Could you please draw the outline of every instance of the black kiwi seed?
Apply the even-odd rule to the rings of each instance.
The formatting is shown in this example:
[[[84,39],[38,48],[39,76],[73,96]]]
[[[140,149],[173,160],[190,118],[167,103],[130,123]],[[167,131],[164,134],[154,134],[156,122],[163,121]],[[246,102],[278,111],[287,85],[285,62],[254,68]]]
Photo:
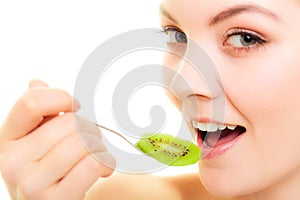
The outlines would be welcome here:
[[[165,164],[175,166],[180,166],[193,164],[197,162],[200,158],[201,152],[199,148],[196,145],[189,141],[180,139],[181,138],[176,138],[172,135],[162,134],[145,134],[143,138],[138,142],[136,146],[142,151],[148,155]]]

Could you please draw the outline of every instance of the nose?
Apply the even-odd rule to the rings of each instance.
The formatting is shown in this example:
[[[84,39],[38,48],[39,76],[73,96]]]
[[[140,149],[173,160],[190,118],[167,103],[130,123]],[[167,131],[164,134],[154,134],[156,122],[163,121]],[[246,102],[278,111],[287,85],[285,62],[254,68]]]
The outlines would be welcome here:
[[[184,99],[192,95],[194,95],[208,98],[209,99],[215,99],[224,95],[224,92],[220,76],[213,62],[209,57],[207,53],[197,44],[195,42],[189,41],[185,54],[181,58],[181,60],[178,68],[174,74],[170,82],[170,88],[175,95],[180,99]]]

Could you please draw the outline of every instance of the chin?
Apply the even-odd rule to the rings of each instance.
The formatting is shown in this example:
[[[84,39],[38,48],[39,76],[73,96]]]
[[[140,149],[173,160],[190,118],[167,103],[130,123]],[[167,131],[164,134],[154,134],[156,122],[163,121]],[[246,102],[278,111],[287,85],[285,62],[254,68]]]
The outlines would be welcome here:
[[[211,193],[219,197],[229,197],[246,196],[255,193],[260,190],[259,181],[253,180],[256,178],[254,177],[240,175],[244,172],[236,172],[233,176],[234,170],[229,171],[211,168],[207,168],[199,165],[200,170],[199,175],[201,181],[204,187]]]

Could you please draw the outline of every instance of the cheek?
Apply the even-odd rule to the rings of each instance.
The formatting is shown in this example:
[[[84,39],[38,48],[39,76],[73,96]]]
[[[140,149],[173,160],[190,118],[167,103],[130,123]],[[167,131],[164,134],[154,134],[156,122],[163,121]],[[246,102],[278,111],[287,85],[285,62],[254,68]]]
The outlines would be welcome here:
[[[170,53],[166,53],[163,58],[162,63],[163,66],[162,75],[163,84],[169,88],[164,90],[167,96],[171,102],[172,103],[179,109],[177,110],[181,110],[181,103],[174,93],[167,89],[170,89],[171,80],[172,81],[174,77],[174,75],[173,73],[177,72],[178,69],[181,61],[181,59],[180,57]]]
[[[300,132],[298,129],[300,122],[300,59],[300,55],[290,54],[283,55],[283,51],[281,55],[277,59],[265,58],[266,62],[259,60],[253,61],[243,66],[245,69],[235,72],[235,78],[227,79],[223,82],[231,102],[240,114],[240,116],[244,117],[248,123],[247,130],[250,136],[253,150],[248,152],[247,156],[254,162],[248,164],[259,169],[256,173],[260,173],[259,177],[263,177],[269,182],[264,185],[271,184],[287,176],[288,173],[300,167],[300,148],[299,144],[300,138]],[[262,179],[256,182],[264,182]],[[259,163],[264,163],[263,167]]]
[[[264,62],[254,61],[243,66],[243,69],[236,69],[229,72],[222,72],[223,84],[229,99],[233,106],[239,114],[240,118],[244,118],[248,123],[247,131],[249,135],[237,149],[232,149],[233,153],[232,160],[227,159],[224,163],[230,163],[218,170],[210,167],[200,166],[200,176],[208,189],[217,194],[227,195],[240,194],[245,194],[261,190],[271,186],[283,180],[300,167],[300,148],[299,144],[300,138],[300,132],[297,128],[300,123],[300,61],[295,59],[296,55],[283,57],[274,61],[262,64]]]
[[[291,120],[291,122],[299,119],[300,109],[300,59],[300,55],[283,50],[276,53],[279,55],[275,60],[273,54],[269,56],[265,56],[261,59],[251,60],[240,64],[241,67],[225,71],[224,87],[228,96],[228,97],[234,106],[249,123],[254,125],[253,128],[260,124],[274,125],[274,122],[280,122],[275,125],[287,123],[287,121]]]

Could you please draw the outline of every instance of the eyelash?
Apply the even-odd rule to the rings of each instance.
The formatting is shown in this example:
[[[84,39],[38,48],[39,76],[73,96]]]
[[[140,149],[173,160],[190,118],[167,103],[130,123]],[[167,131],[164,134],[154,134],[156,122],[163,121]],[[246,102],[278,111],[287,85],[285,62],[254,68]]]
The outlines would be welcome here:
[[[173,32],[180,33],[186,35],[184,32],[175,27],[172,27],[169,26],[165,27],[160,31],[165,34],[170,34],[168,33]]]
[[[183,52],[181,51],[185,50],[187,42],[187,38],[185,33],[179,29],[173,26],[164,26],[160,32],[160,33],[166,35],[166,39],[165,39],[168,46],[172,51],[179,52]],[[180,42],[173,41],[171,41],[169,40],[175,39],[176,35],[174,35],[170,36],[170,33],[174,33],[176,34],[178,33],[185,37],[186,38],[179,38],[184,40]],[[170,38],[173,37],[175,38]]]
[[[221,37],[221,39],[220,43],[224,51],[225,51],[229,54],[235,56],[243,56],[248,53],[259,50],[268,42],[262,35],[256,32],[240,28],[233,28],[229,30]],[[241,47],[234,46],[228,42],[233,36],[244,36],[242,37],[249,36],[253,41],[254,39],[254,44],[252,44],[248,46],[239,46]],[[167,35],[174,31],[185,35],[185,33],[176,27],[172,26],[165,26],[161,31],[161,33],[163,33]],[[169,43],[167,42],[169,46],[173,46],[170,48],[176,49],[176,48],[181,50],[185,47],[182,46],[187,44],[186,43],[174,42]]]
[[[235,51],[231,53],[247,53],[253,50],[256,51],[263,47],[264,47],[267,42],[267,39],[266,39],[261,35],[253,31],[248,30],[239,28],[233,28],[226,32],[221,39],[223,49],[227,51]],[[248,46],[238,47],[234,46],[229,43],[228,44],[229,39],[233,37],[234,36],[250,36],[251,38],[251,39],[255,40],[255,44],[250,45]]]

